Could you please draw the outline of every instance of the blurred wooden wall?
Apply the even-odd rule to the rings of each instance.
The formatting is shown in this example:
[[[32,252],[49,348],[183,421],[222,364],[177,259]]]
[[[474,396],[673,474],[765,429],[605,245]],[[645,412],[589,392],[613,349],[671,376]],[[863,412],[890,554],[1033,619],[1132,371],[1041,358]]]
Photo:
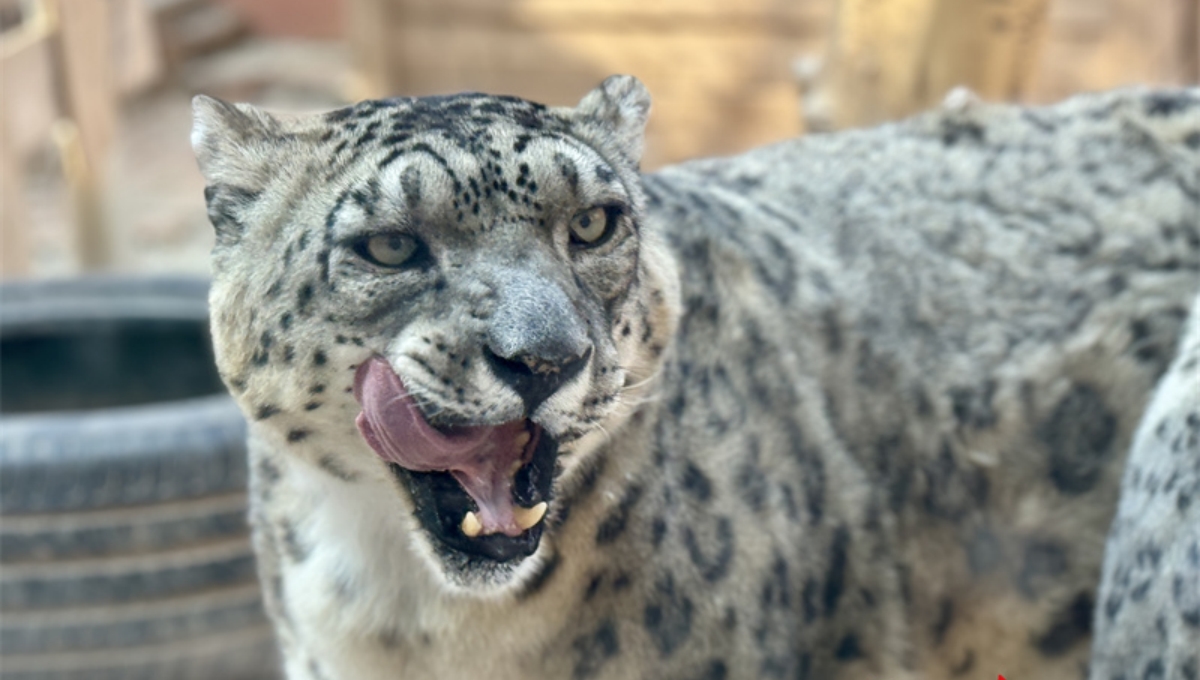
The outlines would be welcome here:
[[[355,96],[416,95],[474,90],[513,94],[554,104],[572,104],[609,73],[633,73],[645,81],[655,98],[644,166],[649,168],[691,157],[730,153],[797,134],[809,127],[838,128],[889,120],[937,104],[954,85],[967,85],[989,99],[1050,102],[1080,91],[1138,83],[1163,85],[1195,82],[1200,75],[1200,0],[605,0],[349,0],[348,28],[360,73]]]
[[[1199,67],[1200,0],[883,0],[839,0],[824,62],[805,78],[805,117],[810,126],[828,129],[873,124],[935,106],[954,86],[967,86],[984,99],[1038,103],[1056,101],[1077,92],[1130,85],[1196,83]]]
[[[1040,66],[1039,53],[1047,34],[1048,0],[839,0],[823,63],[812,73],[805,73],[805,119],[810,127],[828,129],[867,125],[904,116],[933,106],[951,89],[964,84],[983,97],[995,100],[1022,99],[1028,81]]]
[[[1029,84],[1027,95],[1032,101],[1052,101],[1072,92],[1144,83],[1200,83],[1200,0],[1054,0],[1049,9],[1049,32],[1040,60],[1040,67]]]
[[[349,26],[362,78],[358,96],[394,94],[417,95],[473,90],[516,95],[552,104],[573,104],[610,73],[633,73],[644,81],[655,97],[645,162],[650,167],[699,154],[731,153],[801,132],[791,61],[799,54],[820,50],[831,9],[826,2],[775,0],[379,0],[353,0]]]

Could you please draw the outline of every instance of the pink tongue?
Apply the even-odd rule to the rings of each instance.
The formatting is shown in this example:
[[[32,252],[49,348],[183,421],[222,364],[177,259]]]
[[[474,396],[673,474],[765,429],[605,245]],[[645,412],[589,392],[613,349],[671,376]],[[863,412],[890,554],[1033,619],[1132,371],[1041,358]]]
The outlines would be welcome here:
[[[355,421],[365,440],[382,459],[413,471],[449,471],[477,505],[483,534],[500,532],[515,537],[524,531],[516,524],[513,514],[512,489],[513,469],[523,458],[525,446],[517,446],[513,441],[526,427],[524,421],[516,421],[497,426],[463,427],[450,434],[442,434],[427,423],[401,381],[385,359],[375,356],[363,363],[356,371],[354,394],[363,409]]]

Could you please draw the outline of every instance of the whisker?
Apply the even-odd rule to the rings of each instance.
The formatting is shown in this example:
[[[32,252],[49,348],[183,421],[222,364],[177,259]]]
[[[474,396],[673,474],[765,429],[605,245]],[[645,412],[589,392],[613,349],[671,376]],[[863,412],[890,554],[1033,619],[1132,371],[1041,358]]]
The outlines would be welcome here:
[[[625,385],[622,389],[627,391],[630,390],[634,390],[646,385],[660,376],[663,370],[663,366],[659,366],[655,371],[639,382],[629,385]]]

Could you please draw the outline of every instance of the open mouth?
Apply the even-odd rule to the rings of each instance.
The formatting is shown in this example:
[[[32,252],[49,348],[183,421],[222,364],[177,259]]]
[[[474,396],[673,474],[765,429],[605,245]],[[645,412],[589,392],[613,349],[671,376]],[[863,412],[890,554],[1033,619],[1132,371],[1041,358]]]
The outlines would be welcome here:
[[[363,410],[355,421],[364,439],[408,489],[414,501],[416,518],[436,542],[465,556],[505,562],[529,557],[538,547],[550,498],[558,445],[541,427],[526,419],[490,426],[471,426],[439,429],[431,426],[386,360],[376,355],[356,369],[354,393]]]

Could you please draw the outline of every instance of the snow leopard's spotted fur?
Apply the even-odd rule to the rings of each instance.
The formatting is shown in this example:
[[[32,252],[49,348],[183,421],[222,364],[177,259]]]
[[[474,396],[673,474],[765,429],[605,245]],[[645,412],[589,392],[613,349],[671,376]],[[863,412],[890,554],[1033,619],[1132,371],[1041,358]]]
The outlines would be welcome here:
[[[1159,385],[1136,433],[1122,484],[1121,498],[1108,540],[1095,620],[1096,634],[1092,660],[1093,677],[1099,680],[1158,678],[1165,680],[1194,680],[1200,677],[1200,296],[1192,307],[1189,326],[1172,366]]]
[[[879,129],[805,138],[730,158],[693,162],[641,177],[637,168],[650,98],[636,79],[614,76],[570,110],[485,95],[366,102],[324,115],[287,119],[198,97],[194,138],[216,234],[212,322],[221,373],[251,422],[253,521],[268,606],[292,680],[371,680],[377,678],[995,678],[1073,678],[1085,672],[1102,553],[1127,449],[1149,394],[1171,361],[1200,273],[1200,92],[1100,94],[1039,111],[968,104]],[[532,415],[563,447],[546,529],[537,553],[512,565],[454,561],[415,524],[410,497],[355,430],[354,368],[374,354],[388,358],[433,423],[496,423],[522,416],[522,403],[480,360],[482,339],[513,296],[565,295],[594,347],[586,368]],[[423,243],[422,266],[387,272],[360,257],[355,238],[400,229]],[[564,231],[572,216],[597,204],[618,207],[614,236],[595,250],[574,249]],[[1156,613],[1126,604],[1122,614],[1151,627]],[[1188,414],[1180,411],[1165,437],[1187,437]],[[1153,599],[1168,614],[1171,588],[1163,581]],[[1178,678],[1191,679],[1195,661],[1181,658]]]

